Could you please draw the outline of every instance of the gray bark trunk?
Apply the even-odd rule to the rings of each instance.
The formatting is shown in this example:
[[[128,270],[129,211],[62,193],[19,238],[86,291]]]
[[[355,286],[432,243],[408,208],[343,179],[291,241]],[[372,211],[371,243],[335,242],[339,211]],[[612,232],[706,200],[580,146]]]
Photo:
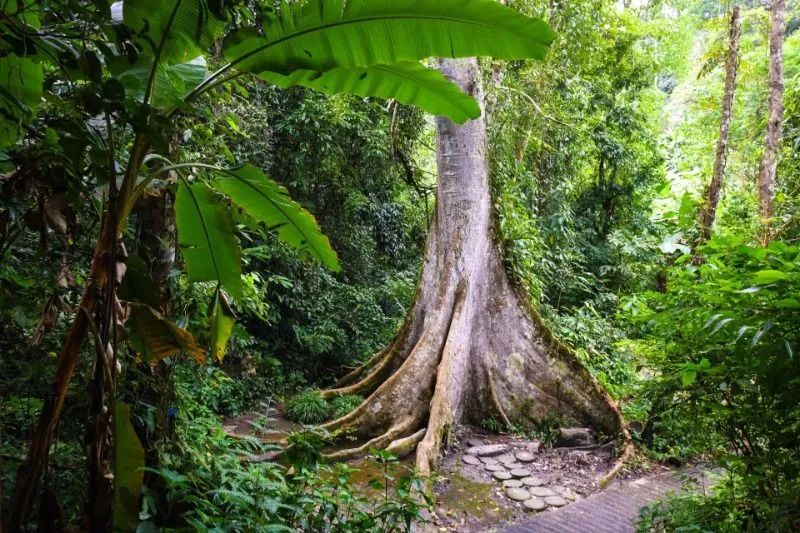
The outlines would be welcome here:
[[[324,392],[325,397],[354,393],[370,395],[353,413],[325,425],[330,430],[354,429],[367,441],[361,446],[333,454],[340,458],[379,448],[408,450],[417,442],[417,466],[424,474],[437,466],[440,447],[447,446],[452,429],[463,420],[475,422],[491,418],[507,424],[525,425],[557,414],[567,422],[591,426],[609,435],[623,429],[621,417],[612,400],[600,388],[573,354],[552,337],[524,297],[511,287],[505,271],[492,209],[486,145],[486,123],[483,117],[459,127],[446,119],[437,119],[437,160],[439,172],[437,206],[415,302],[396,340],[360,370],[343,379],[342,387]],[[442,72],[483,104],[479,67],[476,59],[442,61]]]
[[[702,208],[700,218],[701,234],[698,244],[703,243],[711,237],[714,222],[722,188],[727,161],[728,149],[728,139],[731,124],[736,82],[738,73],[741,30],[740,7],[735,5],[730,22],[729,49],[726,64],[726,73],[719,134],[717,144],[712,178],[707,191],[706,203]]]
[[[761,226],[761,233],[759,239],[763,245],[770,241],[770,229],[775,193],[775,184],[782,134],[783,104],[783,78],[782,43],[784,31],[784,22],[785,0],[771,0],[770,55],[769,92],[769,113],[763,158],[760,165],[758,177],[759,197],[759,215]]]

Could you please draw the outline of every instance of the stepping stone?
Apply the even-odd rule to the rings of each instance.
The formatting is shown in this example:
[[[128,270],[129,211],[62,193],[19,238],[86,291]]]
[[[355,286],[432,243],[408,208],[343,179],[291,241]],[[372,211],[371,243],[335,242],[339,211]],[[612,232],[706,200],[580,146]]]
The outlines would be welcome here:
[[[506,488],[522,488],[522,482],[516,479],[508,479],[510,480],[503,481],[503,487]]]
[[[476,457],[472,455],[463,455],[462,457],[462,461],[464,464],[473,465],[473,466],[482,464],[481,463],[481,461]]]
[[[510,480],[511,478],[511,474],[504,470],[500,471],[496,471],[492,473],[492,476],[496,479],[501,481]]]
[[[493,465],[498,464],[498,462],[495,458],[491,457],[480,457],[480,461],[488,465]]]
[[[544,502],[548,505],[556,507],[561,507],[568,504],[567,500],[559,496],[550,496],[544,498]]]
[[[476,437],[472,437],[472,438],[467,439],[467,444],[471,447],[479,447],[484,445],[486,443],[481,439]]]
[[[535,457],[532,453],[523,451],[521,452],[517,452],[516,455],[516,459],[522,463],[526,463],[534,461]]]
[[[516,463],[503,463],[505,467],[509,469],[510,470],[524,468],[524,465],[520,463],[514,462]]]
[[[531,494],[534,496],[546,498],[547,497],[556,496],[555,492],[548,488],[544,487],[534,487],[529,489]]]
[[[531,498],[530,494],[527,490],[520,488],[506,488],[505,491],[506,495],[511,499],[515,501],[525,501]]]
[[[506,470],[502,465],[494,464],[486,464],[485,466],[484,464],[484,469],[489,472],[495,472],[506,471]]]
[[[504,444],[495,444],[493,445],[488,445],[474,446],[466,450],[466,453],[483,457],[484,456],[495,456],[500,455],[504,453],[508,450],[508,446]]]
[[[544,510],[547,506],[544,500],[534,497],[524,501],[523,506],[527,509],[533,511],[540,511]]]
[[[509,454],[503,454],[496,457],[497,460],[502,463],[511,463],[516,462],[516,461],[515,457]]]
[[[511,475],[516,478],[524,478],[529,477],[531,473],[529,470],[521,468],[511,469]]]
[[[573,501],[577,500],[578,496],[575,492],[568,488],[560,486],[557,486],[552,488],[557,494],[566,499]]]
[[[545,484],[545,481],[543,479],[533,476],[529,477],[521,478],[521,481],[524,485],[532,487],[537,487]]]

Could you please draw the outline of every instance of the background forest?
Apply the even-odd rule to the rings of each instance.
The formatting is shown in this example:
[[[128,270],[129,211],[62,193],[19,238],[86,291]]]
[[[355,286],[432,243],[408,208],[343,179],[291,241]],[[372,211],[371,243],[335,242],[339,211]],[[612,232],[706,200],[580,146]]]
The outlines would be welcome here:
[[[318,393],[367,360],[394,338],[413,300],[436,200],[436,144],[433,119],[423,109],[391,99],[322,93],[268,76],[223,79],[207,93],[152,121],[142,115],[143,74],[152,71],[165,99],[185,92],[189,70],[146,63],[120,74],[106,54],[130,37],[106,0],[0,1],[0,239],[0,461],[2,518],[8,517],[20,465],[24,463],[87,279],[103,222],[105,197],[116,188],[107,177],[124,172],[124,154],[144,134],[170,161],[147,160],[156,177],[131,209],[123,234],[128,272],[119,287],[120,298],[139,310],[120,331],[113,398],[131,412],[128,430],[139,440],[143,482],[131,515],[113,517],[120,529],[146,532],[165,529],[391,531],[420,520],[426,497],[418,477],[383,481],[394,489],[377,505],[352,488],[347,464],[319,464],[326,434],[314,430],[290,436],[292,473],[272,462],[242,463],[273,448],[257,439],[233,438],[222,429],[225,417],[256,411],[255,431],[268,427],[273,406],[300,424],[316,424],[352,411],[364,398],[347,395],[327,401]],[[643,511],[642,531],[789,531],[800,527],[800,219],[800,1],[786,1],[783,43],[783,133],[772,213],[760,218],[758,182],[770,112],[770,2],[693,0],[513,0],[511,8],[547,22],[558,34],[543,61],[480,59],[486,93],[492,190],[508,274],[525,292],[555,336],[569,346],[619,404],[640,450],[635,463],[710,464],[724,472],[714,493],[669,499]],[[287,222],[248,211],[229,188],[233,247],[241,251],[241,269],[216,281],[198,278],[190,256],[196,244],[175,233],[186,212],[180,189],[195,191],[204,169],[178,167],[192,161],[269,176],[293,212],[287,216],[321,240],[311,245],[284,231]],[[31,524],[46,532],[80,524],[93,483],[87,412],[96,396],[96,340],[108,338],[101,324],[90,323],[58,423]],[[733,6],[741,7],[741,36],[722,194],[709,236],[700,223],[715,165]],[[272,13],[273,2],[203,2],[241,27]],[[539,428],[509,427],[498,419],[472,420],[488,431],[544,435],[560,421],[546,419]],[[220,37],[201,42],[212,72],[230,59]],[[44,45],[19,38],[18,25],[35,26]],[[40,81],[39,91],[14,85],[18,74]],[[44,58],[27,58],[27,46],[48,47]],[[116,483],[136,482],[133,470]],[[115,501],[115,513],[131,505]]]

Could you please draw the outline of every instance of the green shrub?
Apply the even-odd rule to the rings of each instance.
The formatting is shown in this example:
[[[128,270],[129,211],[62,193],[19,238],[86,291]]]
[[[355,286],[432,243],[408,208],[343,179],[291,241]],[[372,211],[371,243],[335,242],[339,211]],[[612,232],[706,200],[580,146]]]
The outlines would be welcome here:
[[[332,412],[332,418],[338,418],[347,415],[358,407],[362,403],[363,399],[360,395],[344,395],[336,398],[329,404]]]
[[[290,400],[286,407],[286,417],[293,421],[305,424],[314,424],[319,423],[327,419],[330,415],[330,409],[327,403],[322,397],[318,390],[309,389],[300,393]]]

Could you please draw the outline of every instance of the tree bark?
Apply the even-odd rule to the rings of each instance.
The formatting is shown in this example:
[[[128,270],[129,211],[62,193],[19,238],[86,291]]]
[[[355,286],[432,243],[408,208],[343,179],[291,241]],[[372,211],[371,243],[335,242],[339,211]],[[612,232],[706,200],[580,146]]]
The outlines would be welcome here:
[[[770,49],[769,96],[769,113],[763,158],[760,165],[758,177],[759,197],[759,216],[761,228],[759,238],[760,243],[764,245],[769,242],[771,232],[770,228],[775,194],[775,184],[777,167],[782,136],[783,102],[783,76],[782,45],[784,30],[784,22],[785,0],[772,0],[770,4],[771,12],[771,21],[769,45]]]
[[[369,396],[355,411],[323,426],[334,431],[355,430],[364,441],[363,445],[334,453],[333,457],[342,458],[366,452],[371,448],[408,449],[416,442],[416,465],[424,475],[437,467],[440,448],[448,444],[454,428],[463,421],[497,420],[508,426],[530,424],[556,414],[566,422],[592,426],[609,435],[625,429],[613,400],[604,393],[576,357],[552,336],[523,296],[511,286],[506,274],[492,207],[486,145],[486,123],[483,117],[459,127],[446,119],[437,119],[437,159],[439,179],[436,211],[429,235],[424,265],[411,311],[395,340],[364,367],[347,377],[340,388],[324,391],[325,398],[354,393]],[[484,105],[477,59],[443,60],[441,71]]]
[[[717,142],[712,178],[707,191],[705,204],[701,207],[700,218],[700,226],[701,232],[697,244],[699,245],[708,240],[711,236],[721,192],[726,168],[728,152],[728,139],[732,118],[732,114],[739,63],[739,54],[741,31],[740,6],[735,6],[731,15],[728,54],[726,62],[726,73],[719,134]]]

